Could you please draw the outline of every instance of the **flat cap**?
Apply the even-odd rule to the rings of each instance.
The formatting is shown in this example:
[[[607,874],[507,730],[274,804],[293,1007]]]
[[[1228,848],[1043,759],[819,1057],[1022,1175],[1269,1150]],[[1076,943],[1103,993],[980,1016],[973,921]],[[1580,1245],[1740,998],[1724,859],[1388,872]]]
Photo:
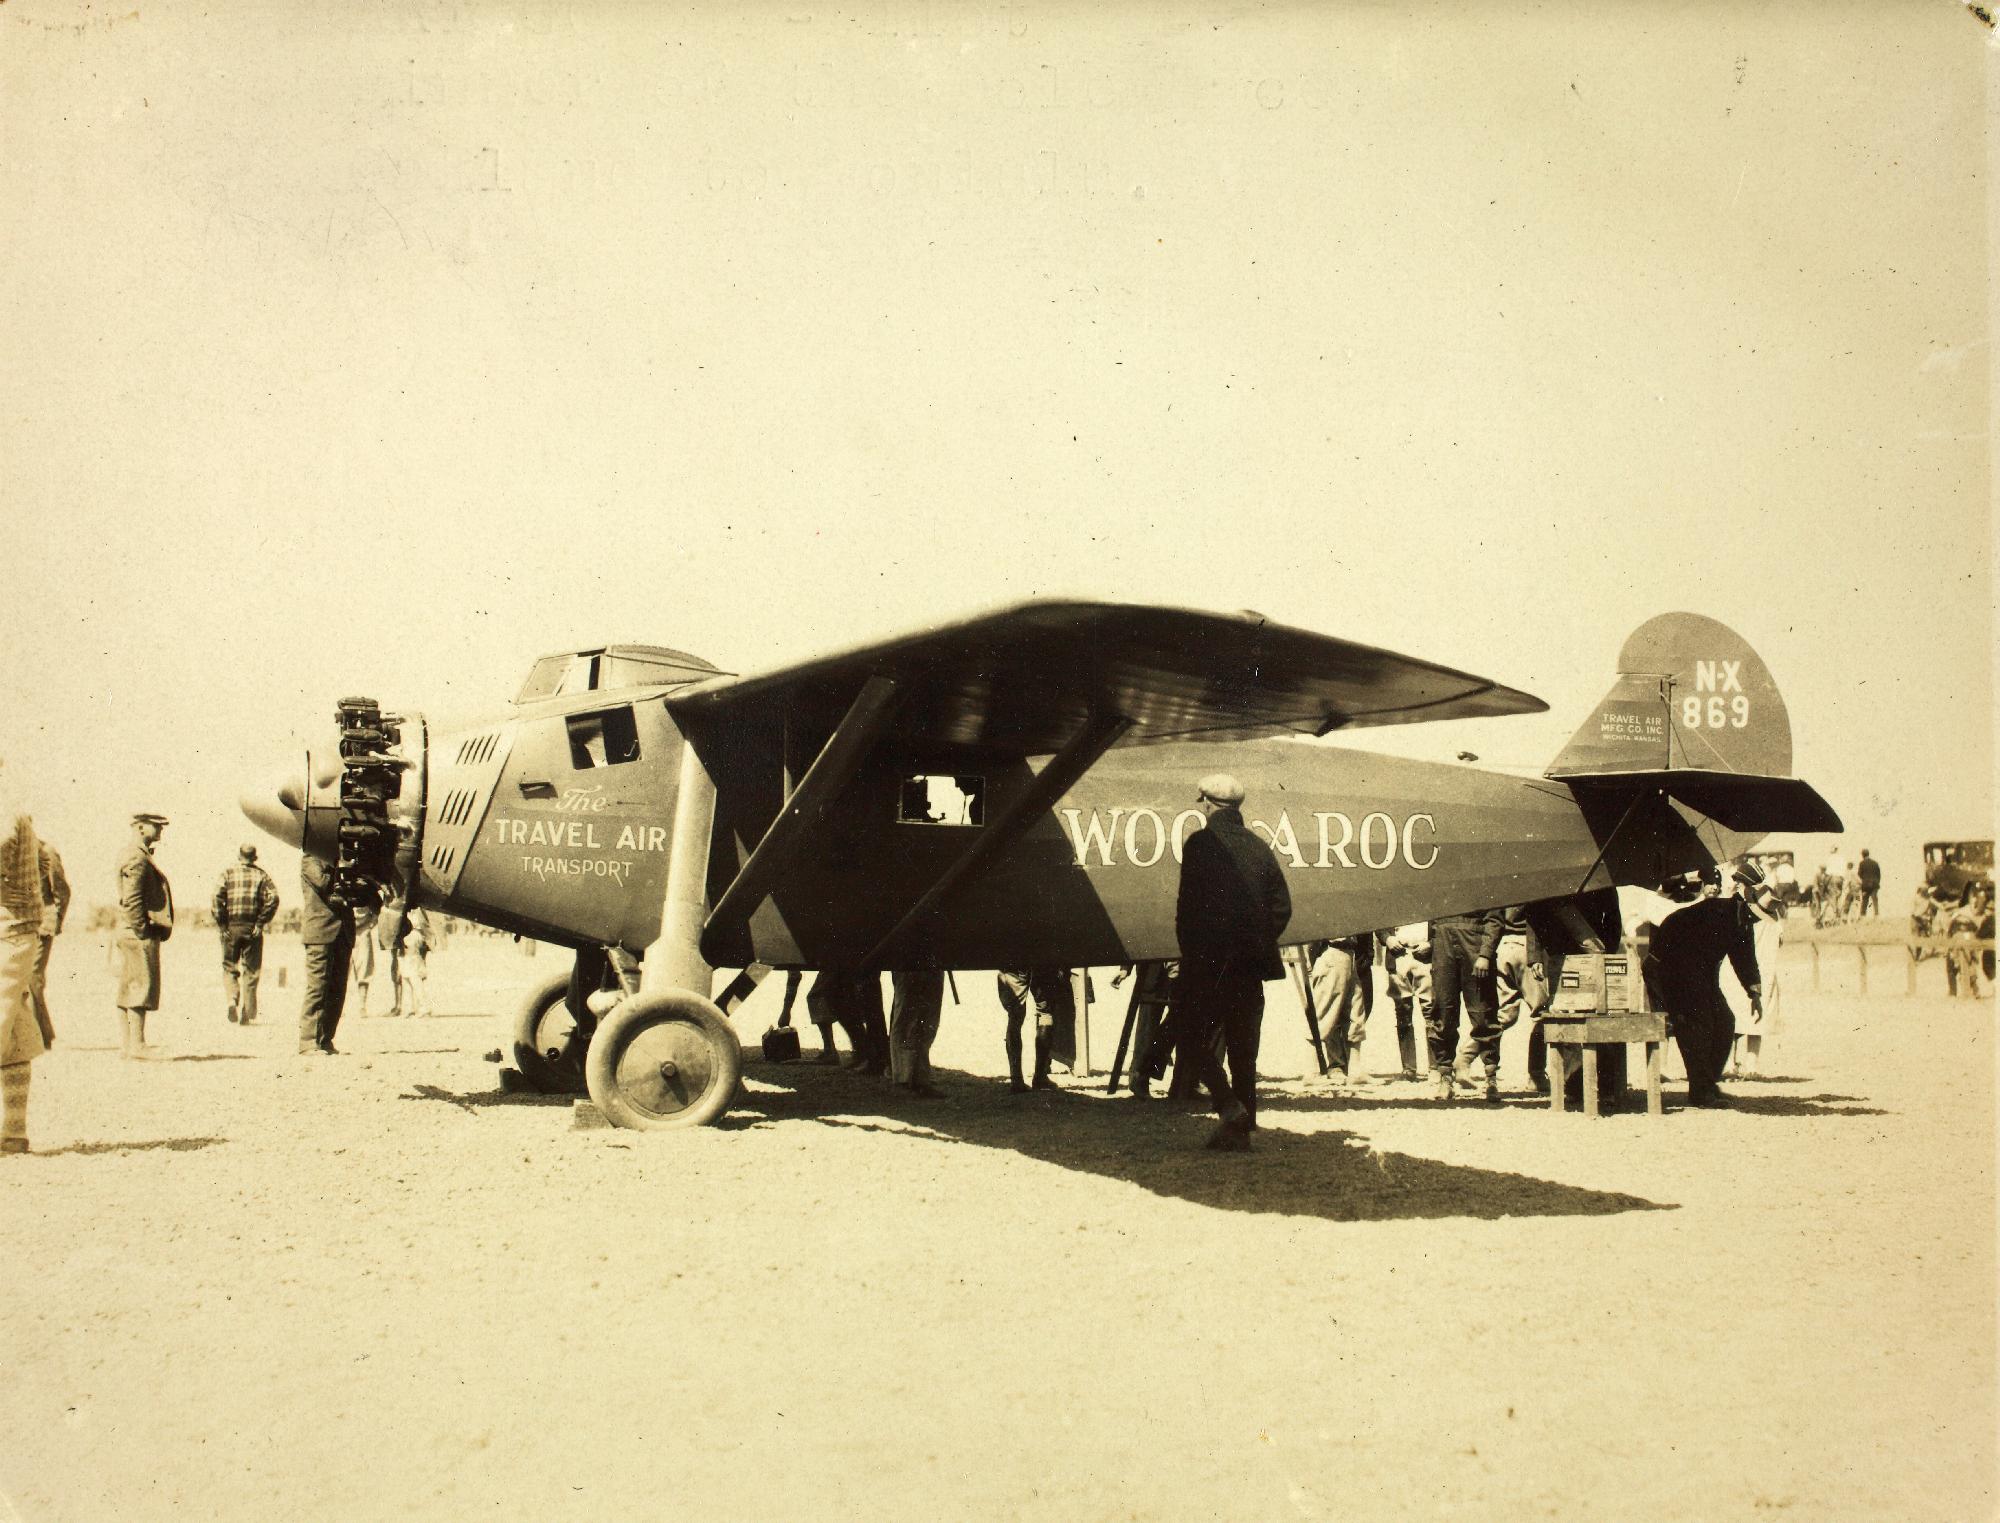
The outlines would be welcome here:
[[[145,823],[163,827],[170,823],[167,817],[158,813],[146,812],[139,812],[132,816],[132,824],[138,824]]]
[[[256,861],[258,853],[255,845],[245,844],[239,847],[239,857],[246,862],[252,862]]]
[[[1197,784],[1198,797],[1226,805],[1240,805],[1246,797],[1245,789],[1241,782],[1231,774],[1218,772],[1202,777]]]

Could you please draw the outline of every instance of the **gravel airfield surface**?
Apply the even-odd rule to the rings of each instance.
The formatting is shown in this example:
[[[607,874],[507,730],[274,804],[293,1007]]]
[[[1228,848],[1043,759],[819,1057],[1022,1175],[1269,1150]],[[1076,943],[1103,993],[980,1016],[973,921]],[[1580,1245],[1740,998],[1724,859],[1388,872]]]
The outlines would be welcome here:
[[[1688,1112],[1670,1079],[1666,1118],[1551,1116],[1525,1087],[1523,1033],[1508,1035],[1505,1105],[1441,1104],[1396,1081],[1334,1093],[1314,1079],[1296,999],[1272,985],[1264,1033],[1265,1129],[1250,1156],[1208,1154],[1205,1115],[1103,1096],[1101,1079],[1021,1098],[1007,1093],[992,976],[960,973],[936,1051],[949,1099],[925,1103],[813,1062],[746,1066],[747,1092],[721,1127],[668,1135],[576,1128],[569,1100],[503,1092],[493,1061],[522,993],[563,963],[505,940],[461,936],[432,960],[433,1019],[346,1018],[335,1058],[294,1055],[301,956],[295,939],[270,943],[259,1026],[226,1024],[212,939],[189,933],[168,944],[157,1063],[120,1060],[104,940],[76,933],[57,942],[51,992],[60,1046],[34,1067],[30,1156],[0,1159],[0,1213],[13,1289],[0,1310],[0,1519],[743,1519],[1981,1519],[1995,1515],[1994,1003],[1947,1000],[1934,962],[1908,997],[1900,965],[1859,994],[1848,957],[1829,953],[1814,993],[1803,947],[1786,949],[1783,1030],[1729,1112]],[[1100,981],[1092,1050],[1108,1061],[1125,1001]],[[737,1013],[750,1052],[779,1004],[774,978]],[[1363,1066],[1394,1071],[1393,1019],[1380,999]]]

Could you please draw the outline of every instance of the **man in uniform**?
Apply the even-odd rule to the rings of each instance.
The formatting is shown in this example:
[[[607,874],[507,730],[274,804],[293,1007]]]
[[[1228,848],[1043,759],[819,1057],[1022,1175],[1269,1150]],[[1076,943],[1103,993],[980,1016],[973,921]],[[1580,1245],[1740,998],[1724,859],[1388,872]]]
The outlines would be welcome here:
[[[1000,970],[997,974],[998,995],[1007,1020],[1004,1042],[1010,1070],[1010,1090],[1014,1093],[1056,1088],[1050,1074],[1055,1030],[1061,1017],[1073,1018],[1073,1000],[1068,971],[1059,967],[1024,970]],[[1030,1003],[1035,1011],[1034,1049],[1032,1085],[1024,1076],[1023,1028]]]
[[[1720,897],[1720,872],[1712,867],[1701,873],[1704,897],[1666,916],[1654,931],[1642,970],[1655,1001],[1668,1015],[1687,1075],[1690,1106],[1721,1109],[1729,1103],[1718,1085],[1734,1045],[1734,1017],[1720,989],[1719,971],[1726,957],[1748,996],[1753,1015],[1762,1015],[1762,993],[1754,946],[1754,917],[1741,897]]]
[[[1430,1057],[1435,1074],[1435,1099],[1450,1101],[1453,1097],[1455,1048],[1458,1040],[1460,1005],[1462,997],[1470,1040],[1480,1054],[1491,1053],[1486,1079],[1486,1099],[1498,1102],[1497,1069],[1498,1039],[1494,965],[1503,925],[1503,911],[1497,907],[1433,919],[1431,953],[1432,1017],[1428,1033]]]
[[[1263,984],[1284,974],[1277,941],[1291,915],[1291,901],[1282,868],[1271,848],[1245,825],[1240,811],[1246,791],[1234,776],[1215,772],[1197,783],[1197,802],[1206,815],[1205,827],[1188,837],[1183,853],[1176,908],[1176,930],[1181,954],[1177,1001],[1194,1039],[1183,1055],[1192,1056],[1222,1117],[1208,1144],[1216,1149],[1247,1151],[1255,1119],[1255,1071],[1264,1001]],[[1211,1041],[1220,1029],[1228,1055],[1228,1072],[1215,1057]]]
[[[1528,916],[1521,905],[1513,902],[1500,912],[1500,941],[1494,945],[1494,1013],[1484,1026],[1473,1018],[1458,1054],[1458,1082],[1476,1086],[1484,1078],[1487,1100],[1500,1099],[1500,1041],[1527,1008],[1539,1020],[1548,1005],[1548,980],[1537,978],[1540,971],[1528,956]],[[1472,1001],[1467,1000],[1465,1013],[1472,1014]]]
[[[301,935],[306,961],[299,1034],[299,1053],[334,1054],[333,1039],[343,1011],[355,931],[353,909],[337,891],[335,870],[321,858],[307,852],[301,859],[302,905]]]
[[[153,812],[133,815],[134,839],[119,867],[120,928],[117,939],[120,975],[116,996],[123,1028],[122,1055],[127,1058],[146,1058],[156,1055],[145,1039],[145,1015],[158,1008],[160,996],[160,946],[172,933],[174,918],[170,885],[153,860],[154,850],[169,820]]]
[[[269,874],[257,865],[257,847],[247,844],[239,847],[239,861],[227,869],[215,893],[212,906],[219,935],[228,1001],[227,1017],[231,1023],[251,1024],[256,1018],[264,933],[279,909],[279,895]]]

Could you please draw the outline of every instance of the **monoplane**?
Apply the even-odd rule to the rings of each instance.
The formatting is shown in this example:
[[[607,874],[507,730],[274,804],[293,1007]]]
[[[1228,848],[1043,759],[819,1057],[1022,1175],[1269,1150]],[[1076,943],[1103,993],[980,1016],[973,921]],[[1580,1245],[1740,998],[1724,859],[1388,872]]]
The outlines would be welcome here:
[[[359,901],[401,891],[406,902],[578,950],[580,968],[622,948],[638,970],[592,999],[559,978],[525,999],[515,1041],[523,1072],[548,1089],[583,1087],[612,1122],[647,1129],[703,1124],[723,1115],[738,1089],[743,1055],[729,1020],[712,999],[714,969],[751,966],[850,970],[1086,966],[1174,957],[1178,866],[1187,835],[1201,826],[1195,779],[1226,768],[1248,786],[1247,816],[1286,868],[1294,909],[1284,940],[1294,944],[1494,905],[1560,899],[1619,884],[1652,884],[1739,855],[1769,831],[1838,831],[1838,816],[1791,768],[1790,718],[1764,662],[1718,621],[1682,612],[1651,618],[1624,642],[1614,685],[1542,776],[1523,776],[1312,743],[1347,729],[1545,711],[1531,695],[1449,667],[1244,615],[1078,601],[1036,601],[758,674],[725,674],[696,656],[652,646],[610,646],[542,658],[507,711],[452,734],[358,698],[339,704],[340,741],[242,804],[256,825],[335,864],[342,892]]]

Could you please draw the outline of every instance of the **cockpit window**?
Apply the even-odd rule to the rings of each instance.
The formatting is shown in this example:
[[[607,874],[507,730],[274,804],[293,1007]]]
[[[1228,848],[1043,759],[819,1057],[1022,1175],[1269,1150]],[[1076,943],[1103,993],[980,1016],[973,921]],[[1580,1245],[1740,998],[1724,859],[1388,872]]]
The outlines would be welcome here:
[[[591,655],[560,654],[542,658],[535,663],[515,700],[522,703],[567,693],[592,690],[597,659]]]
[[[569,716],[566,720],[573,766],[579,770],[618,765],[637,760],[640,752],[634,713],[631,707],[626,707]]]
[[[898,823],[950,826],[978,826],[983,824],[984,778],[966,775],[910,775],[903,779],[899,790]]]

